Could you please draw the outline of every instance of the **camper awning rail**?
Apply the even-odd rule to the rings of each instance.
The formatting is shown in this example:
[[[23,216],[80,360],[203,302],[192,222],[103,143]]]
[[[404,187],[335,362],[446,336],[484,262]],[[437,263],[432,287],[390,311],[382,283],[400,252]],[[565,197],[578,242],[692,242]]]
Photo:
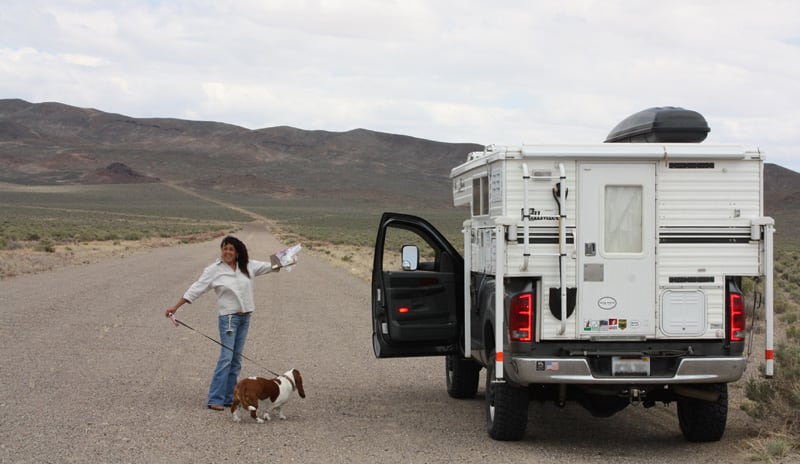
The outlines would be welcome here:
[[[511,146],[488,145],[483,152],[474,152],[469,154],[468,161],[452,169],[451,177],[457,176],[478,164],[488,163],[500,159],[528,158],[537,159],[558,159],[567,158],[581,160],[637,161],[656,160],[666,161],[685,160],[763,160],[765,155],[757,148],[750,148],[737,145],[681,144],[633,143],[618,144],[560,145],[533,145]]]

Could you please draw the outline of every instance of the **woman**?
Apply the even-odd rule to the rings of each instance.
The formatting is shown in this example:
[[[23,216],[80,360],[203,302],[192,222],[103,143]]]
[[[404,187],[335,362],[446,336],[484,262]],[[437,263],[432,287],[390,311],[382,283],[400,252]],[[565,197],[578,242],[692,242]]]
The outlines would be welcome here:
[[[213,287],[217,295],[219,332],[222,345],[217,365],[210,385],[207,404],[209,409],[220,411],[233,403],[233,392],[241,366],[241,357],[249,328],[250,316],[254,309],[254,302],[252,278],[280,269],[280,264],[273,267],[270,262],[250,260],[245,244],[233,236],[226,236],[221,243],[221,258],[205,269],[200,277],[174,306],[166,309],[165,316],[170,317],[185,303],[191,303]]]

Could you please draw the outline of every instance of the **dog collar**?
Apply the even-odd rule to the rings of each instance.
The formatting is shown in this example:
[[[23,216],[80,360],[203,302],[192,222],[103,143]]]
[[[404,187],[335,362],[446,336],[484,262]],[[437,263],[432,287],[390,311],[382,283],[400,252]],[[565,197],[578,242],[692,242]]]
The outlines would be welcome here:
[[[283,377],[287,379],[292,387],[292,390],[295,391],[296,389],[296,387],[294,381],[288,376],[284,374],[282,374],[278,376],[281,377]]]

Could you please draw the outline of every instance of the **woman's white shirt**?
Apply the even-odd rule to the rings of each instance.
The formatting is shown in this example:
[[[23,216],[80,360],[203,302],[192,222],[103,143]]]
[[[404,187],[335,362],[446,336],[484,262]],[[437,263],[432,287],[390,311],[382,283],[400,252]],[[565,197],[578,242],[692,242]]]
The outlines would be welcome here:
[[[217,296],[218,306],[218,315],[222,316],[242,312],[252,312],[255,308],[252,278],[261,275],[272,272],[272,263],[255,260],[249,260],[248,268],[251,278],[249,278],[238,268],[234,271],[230,266],[220,259],[215,263],[205,268],[199,279],[189,287],[183,296],[186,301],[191,303],[209,290],[213,288]]]

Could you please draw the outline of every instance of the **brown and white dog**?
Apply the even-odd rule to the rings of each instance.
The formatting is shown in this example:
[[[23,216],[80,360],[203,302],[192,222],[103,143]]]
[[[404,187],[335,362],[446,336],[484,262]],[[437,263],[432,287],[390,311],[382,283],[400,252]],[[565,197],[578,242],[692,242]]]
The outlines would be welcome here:
[[[235,422],[240,422],[239,409],[247,409],[253,419],[260,423],[271,419],[270,412],[275,411],[280,419],[285,420],[286,416],[282,413],[281,408],[290,398],[293,392],[297,391],[301,398],[305,398],[305,393],[303,387],[302,378],[298,370],[293,369],[275,378],[269,379],[258,377],[251,377],[240,380],[235,387],[233,403],[230,408]],[[259,409],[261,410],[261,418],[258,414]]]

